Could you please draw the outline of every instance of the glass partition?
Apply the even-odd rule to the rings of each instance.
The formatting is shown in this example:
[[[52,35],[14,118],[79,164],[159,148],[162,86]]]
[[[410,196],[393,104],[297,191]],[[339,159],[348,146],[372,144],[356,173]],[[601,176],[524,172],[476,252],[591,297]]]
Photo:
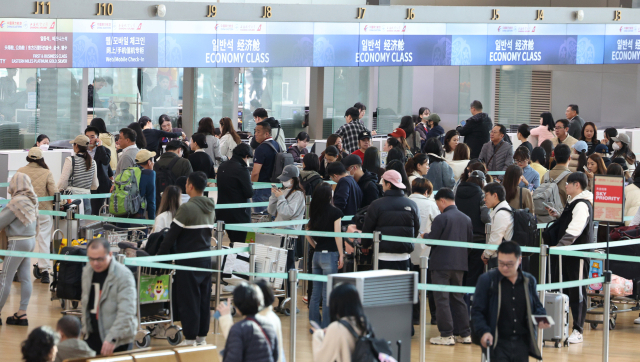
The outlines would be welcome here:
[[[471,117],[470,108],[471,101],[478,100],[483,104],[483,112],[491,116],[493,111],[492,106],[492,94],[491,94],[493,74],[493,67],[489,66],[459,66],[459,85],[458,102],[458,123],[466,120]]]
[[[105,121],[108,131],[113,134],[117,134],[120,129],[139,119],[140,113],[139,101],[140,97],[138,85],[138,68],[95,68],[93,72],[89,72],[89,77],[88,106],[94,118],[100,117]]]
[[[37,105],[36,91],[38,86],[36,69],[0,69],[0,149],[14,149],[30,147],[33,143],[37,132],[37,119],[39,115],[39,111]]]
[[[140,92],[142,101],[141,116],[146,116],[150,118],[157,129],[159,127],[158,122],[160,115],[165,114],[169,116],[175,128],[178,118],[182,112],[183,68],[144,68],[140,70]]]
[[[370,75],[372,68],[368,67],[325,67],[324,80],[323,129],[323,138],[327,138],[331,134],[337,131],[339,127],[345,124],[344,113],[348,108],[352,107],[355,103],[360,102],[366,105],[370,105]],[[362,120],[369,130],[372,128],[372,109],[368,109]]]
[[[39,69],[40,81],[37,91],[38,104],[40,113],[37,124],[37,133],[43,133],[49,136],[52,142],[57,141],[70,140],[83,133],[87,125],[87,117],[83,113],[81,88],[82,80],[82,68],[76,68],[67,69],[61,68],[51,68],[49,69]]]
[[[399,126],[401,118],[406,115],[412,115],[413,89],[413,67],[407,66],[402,67],[379,67],[378,74],[378,96],[377,119],[377,134],[384,134],[389,133]]]
[[[193,131],[197,131],[199,120],[204,117],[211,117],[216,127],[219,127],[219,120],[224,117],[229,117],[233,120],[237,120],[236,113],[237,107],[234,103],[234,94],[235,84],[234,80],[235,68],[199,68],[196,70],[195,97],[195,117]]]

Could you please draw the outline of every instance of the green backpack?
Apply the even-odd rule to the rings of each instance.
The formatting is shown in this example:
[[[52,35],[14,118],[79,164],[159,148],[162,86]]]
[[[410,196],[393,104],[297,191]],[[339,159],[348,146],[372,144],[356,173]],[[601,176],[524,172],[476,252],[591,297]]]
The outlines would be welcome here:
[[[140,208],[146,208],[146,201],[141,197],[139,185],[141,176],[141,169],[136,166],[124,169],[123,172],[116,176],[115,179],[114,190],[111,195],[109,209],[110,213],[115,216],[126,216],[136,214],[139,212]]]

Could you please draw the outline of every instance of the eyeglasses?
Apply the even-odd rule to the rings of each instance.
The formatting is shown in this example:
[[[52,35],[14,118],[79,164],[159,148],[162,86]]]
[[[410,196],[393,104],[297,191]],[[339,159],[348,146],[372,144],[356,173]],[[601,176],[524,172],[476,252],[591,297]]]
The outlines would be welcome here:
[[[506,263],[505,263],[498,261],[498,263],[499,267],[512,268],[517,264],[516,262]]]
[[[554,128],[557,130],[560,130],[566,128],[562,126],[559,126]]]
[[[101,263],[105,261],[106,261],[107,256],[102,256],[104,257],[97,258],[93,258],[89,257],[89,262],[96,262]]]

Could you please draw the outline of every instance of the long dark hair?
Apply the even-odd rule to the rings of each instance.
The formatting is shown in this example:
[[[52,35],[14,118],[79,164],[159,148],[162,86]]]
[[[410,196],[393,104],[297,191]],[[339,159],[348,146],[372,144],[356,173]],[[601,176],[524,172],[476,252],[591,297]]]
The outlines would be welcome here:
[[[417,166],[427,162],[427,155],[423,153],[421,153],[416,155],[408,160],[405,166],[405,168],[407,175],[410,175],[418,171]]]
[[[308,171],[314,171],[318,172],[320,167],[319,160],[318,156],[314,153],[309,153],[303,156],[303,170]]]
[[[331,322],[339,321],[341,318],[348,317],[353,318],[362,335],[365,335],[369,333],[371,329],[363,308],[357,289],[353,284],[341,283],[334,287],[330,295],[329,302],[330,318]]]
[[[171,120],[169,116],[165,114],[163,114],[159,116],[158,123],[161,128],[163,124],[163,123],[168,122],[172,123],[171,122]]]
[[[578,162],[576,171],[583,172],[584,172],[584,168],[587,164],[587,158],[586,149],[578,154]]]
[[[135,132],[136,132],[136,146],[140,149],[146,148],[147,143],[141,127],[139,123],[138,122],[134,122],[130,124],[127,126]]]
[[[150,118],[146,116],[142,116],[138,121],[139,124],[142,129],[144,129],[144,128],[147,124],[152,122]]]
[[[635,160],[635,156],[631,151],[630,152],[629,145],[623,142],[621,142],[622,146],[619,150],[614,151],[613,156],[612,154],[611,161],[615,158],[624,158],[627,164],[634,164]]]
[[[373,146],[366,149],[364,153],[364,157],[362,169],[373,173],[377,173],[380,168],[381,163],[380,159],[379,150]]]
[[[580,140],[587,141],[585,135],[585,130],[587,126],[591,126],[594,130],[594,134],[591,141],[595,149],[595,145],[600,144],[600,143],[597,138],[597,126],[592,122],[586,122],[583,127],[581,131],[581,135]]]
[[[77,144],[75,144],[78,149],[78,152],[76,152],[76,156],[84,159],[85,161],[86,171],[89,171],[92,165],[92,158],[89,154],[86,146],[81,146]]]
[[[324,217],[326,217],[326,212],[332,204],[332,189],[329,183],[324,182],[318,185],[317,185],[313,193],[309,211],[309,221],[307,225],[307,230],[318,230],[322,222]]]
[[[411,116],[403,116],[400,123],[399,128],[403,129],[405,132],[407,137],[408,137],[414,132],[414,128],[415,126],[413,120]]]
[[[393,147],[387,154],[387,163],[388,163],[394,160],[398,160],[402,162],[404,165],[406,158],[406,157],[404,153],[401,148]]]
[[[408,180],[407,174],[404,167],[404,163],[402,161],[398,160],[391,160],[393,161],[387,163],[386,171],[387,170],[394,170],[400,173],[402,179],[402,183],[406,186],[405,190],[403,190],[406,196],[407,196],[411,195],[412,191],[411,190],[411,185]]]
[[[34,163],[45,169],[49,169],[43,158],[38,159],[34,159],[30,158],[27,156],[26,158],[27,162]]]
[[[235,143],[238,144],[242,141],[241,140],[239,136],[235,130],[233,126],[232,120],[228,117],[224,117],[220,119],[220,121],[221,137],[227,134],[231,135]]]
[[[548,130],[553,133],[555,129],[555,123],[552,114],[549,112],[544,112],[539,115],[542,119],[542,124],[543,126],[547,126]]]
[[[169,186],[167,186],[162,194],[162,197],[157,214],[158,215],[166,211],[170,212],[173,217],[176,213],[180,205],[182,191],[179,187],[172,185]]]
[[[91,126],[96,127],[99,131],[100,134],[104,133],[108,133],[105,122],[104,121],[102,118],[95,118],[91,120],[90,125]]]
[[[197,133],[203,133],[206,135],[213,135],[214,133],[214,127],[213,120],[209,117],[204,117],[199,121],[198,126],[198,128]]]
[[[519,166],[511,164],[513,165],[508,166],[505,173],[503,183],[506,193],[506,198],[507,202],[514,199],[516,196],[519,188],[520,178],[522,175],[522,170]]]
[[[41,142],[45,139],[49,139],[50,141],[50,139],[47,135],[43,134],[41,134],[37,137],[36,142],[33,147],[37,147],[37,143],[40,142]]]
[[[424,148],[424,153],[430,153],[441,157],[436,157],[429,155],[429,159],[430,163],[445,161],[441,158],[442,154],[442,145],[439,140],[440,139],[434,138],[429,138],[426,142]]]
[[[449,130],[445,135],[444,144],[444,149],[446,153],[448,153],[454,151],[449,145],[450,140],[454,137],[454,136],[459,135],[458,131],[454,129],[451,129],[453,130]]]
[[[50,326],[42,326],[35,329],[29,333],[28,338],[22,342],[21,349],[23,359],[27,362],[48,362],[52,350],[59,341],[59,336]]]
[[[554,148],[553,143],[551,140],[548,139],[544,141],[539,145],[544,149],[545,153],[545,163],[543,166],[548,169],[550,169],[551,157],[552,152]]]

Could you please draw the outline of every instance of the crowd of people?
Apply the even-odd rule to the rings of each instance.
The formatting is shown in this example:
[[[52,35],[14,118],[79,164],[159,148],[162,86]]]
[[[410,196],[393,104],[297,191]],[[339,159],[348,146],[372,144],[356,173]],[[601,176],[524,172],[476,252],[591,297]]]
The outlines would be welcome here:
[[[382,235],[499,245],[498,250],[380,241],[377,259],[379,269],[418,270],[420,256],[430,257],[428,283],[458,286],[479,286],[471,304],[469,296],[459,293],[429,292],[431,323],[437,325],[440,335],[429,340],[435,345],[471,344],[472,338],[471,320],[482,346],[493,345],[492,356],[513,355],[539,357],[535,341],[536,330],[526,313],[544,314],[526,258],[513,240],[518,231],[514,211],[525,210],[541,221],[556,220],[556,240],[544,240],[553,246],[582,244],[593,241],[593,181],[595,174],[621,175],[627,181],[625,216],[635,216],[630,225],[640,225],[640,180],[628,135],[608,127],[599,141],[595,124],[581,119],[577,105],[569,105],[564,118],[554,121],[550,112],[541,113],[539,127],[519,126],[516,135],[519,145],[515,148],[505,126],[493,122],[478,100],[470,104],[471,117],[458,127],[445,132],[439,116],[423,106],[416,117],[403,117],[398,128],[389,133],[382,151],[372,146],[373,132],[361,121],[367,110],[360,102],[345,111],[345,124],[327,139],[325,150],[318,155],[308,151],[310,136],[301,131],[287,148],[281,125],[262,108],[254,110],[255,132],[249,143],[243,143],[229,118],[221,118],[218,129],[211,118],[202,118],[190,138],[165,115],[159,117],[158,130],[147,116],[120,130],[116,138],[107,132],[104,120],[93,118],[86,130],[71,141],[74,155],[66,158],[57,184],[43,158],[51,139],[41,134],[27,156],[27,164],[12,177],[9,189],[11,200],[0,213],[0,228],[6,228],[11,250],[49,252],[53,219],[37,210],[52,210],[52,202],[36,200],[60,192],[69,194],[112,193],[110,199],[84,200],[80,213],[102,215],[106,206],[124,217],[155,219],[151,233],[163,233],[158,254],[188,253],[210,250],[214,222],[251,223],[251,208],[219,209],[205,190],[216,178],[217,204],[267,202],[269,206],[253,208],[254,213],[269,214],[274,221],[302,220],[305,216],[305,196],[312,196],[306,230],[330,232],[359,231],[366,233],[380,231]],[[135,283],[130,270],[113,260],[108,241],[95,238],[86,245],[89,262],[82,275],[82,313],[81,334],[75,320],[63,319],[58,325],[59,335],[44,326],[33,331],[23,347],[29,354],[33,343],[52,346],[32,361],[49,361],[64,350],[61,345],[100,355],[131,349],[136,330]],[[264,282],[236,286],[232,303],[245,319],[231,326],[228,303],[217,306],[227,342],[223,355],[224,361],[260,360],[271,361],[284,360],[281,327],[272,310],[273,294]],[[361,334],[371,330],[355,292],[347,286],[336,287],[328,299],[325,283],[312,281],[304,299],[309,305],[309,318],[318,329],[312,327],[314,359],[346,361],[355,344],[350,331]],[[211,272],[177,270],[175,276],[176,302],[185,338],[184,345],[205,345],[210,323]],[[347,269],[346,251],[353,251],[353,241],[337,237],[304,237],[310,247],[308,272],[324,276]],[[29,258],[7,257],[0,278],[0,310],[4,307],[14,273],[21,284],[20,309],[7,319],[7,324],[26,325],[31,286]],[[569,343],[581,343],[587,305],[585,286],[567,289],[574,323]],[[563,281],[577,280],[588,275],[588,258],[564,257]],[[132,179],[137,186],[128,190],[134,209],[119,210],[118,196]],[[210,257],[175,261],[182,266],[212,269]],[[50,283],[51,261],[38,259],[42,283]],[[485,285],[495,282],[509,286],[513,302]],[[228,230],[230,242],[246,242],[246,232]],[[279,165],[279,154],[287,152],[298,165]],[[364,238],[356,245],[369,255],[373,240]],[[253,189],[254,182],[281,183],[281,187]],[[415,305],[411,330],[423,312]],[[541,193],[551,194],[544,204],[536,201]],[[288,256],[287,269],[295,267],[293,252]],[[496,308],[501,300],[514,310]],[[284,228],[301,229],[303,225],[291,225]],[[490,171],[505,171],[492,177]],[[527,311],[515,307],[528,304]],[[343,219],[354,214],[352,222]]]

